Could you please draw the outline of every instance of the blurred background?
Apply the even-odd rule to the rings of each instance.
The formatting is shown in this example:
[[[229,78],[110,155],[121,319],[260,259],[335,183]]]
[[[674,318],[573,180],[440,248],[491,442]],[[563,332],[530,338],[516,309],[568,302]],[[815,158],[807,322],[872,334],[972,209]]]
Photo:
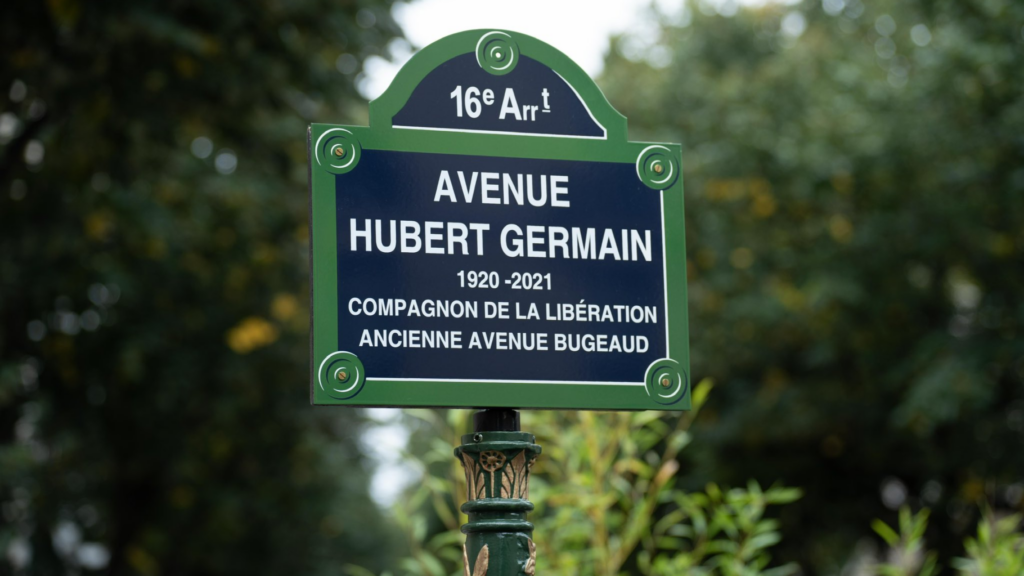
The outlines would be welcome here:
[[[958,573],[1024,574],[1020,513],[1024,499],[1024,3],[1008,0],[714,2],[534,2],[505,6],[447,0],[188,2],[46,0],[0,5],[0,574],[200,575],[460,574],[460,472],[450,452],[469,412],[314,409],[308,405],[308,263],[306,126],[311,122],[365,124],[367,99],[378,95],[413,51],[457,29],[496,27],[530,33],[564,51],[596,78],[612,104],[629,119],[630,139],[683,143],[692,348],[698,410],[688,414],[524,413],[524,430],[537,432],[546,452],[534,470],[539,572],[563,574],[776,574],[837,575]]]

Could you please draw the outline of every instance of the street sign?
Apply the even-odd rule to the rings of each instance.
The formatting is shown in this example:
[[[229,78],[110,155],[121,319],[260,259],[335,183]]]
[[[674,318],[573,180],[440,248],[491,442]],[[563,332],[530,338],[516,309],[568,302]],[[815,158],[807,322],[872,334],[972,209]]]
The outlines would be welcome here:
[[[386,92],[369,104],[370,127],[312,124],[309,130],[311,193],[312,403],[327,405],[686,410],[690,405],[686,270],[680,145],[627,142],[626,119],[612,108],[591,78],[564,54],[532,37],[509,31],[476,30],[453,34],[419,51],[401,70]]]

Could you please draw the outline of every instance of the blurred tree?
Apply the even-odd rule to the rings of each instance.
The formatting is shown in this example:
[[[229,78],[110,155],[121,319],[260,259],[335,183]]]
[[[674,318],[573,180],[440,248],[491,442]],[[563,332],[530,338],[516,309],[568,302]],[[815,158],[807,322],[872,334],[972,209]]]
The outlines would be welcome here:
[[[734,485],[752,478],[804,488],[805,499],[784,509],[782,559],[799,561],[811,574],[835,573],[873,517],[891,519],[902,502],[936,506],[930,537],[946,563],[973,524],[978,499],[1021,509],[1024,483],[1024,227],[1024,6],[1021,2],[954,0],[869,4],[860,0],[827,0],[738,10],[735,3],[693,4],[660,19],[654,30],[615,39],[601,80],[609,99],[630,119],[634,139],[659,139],[684,143],[694,374],[722,383],[695,428],[698,439],[681,473],[692,488],[710,480]]]
[[[113,574],[326,574],[345,561],[384,568],[389,548],[379,513],[365,493],[369,477],[355,439],[361,425],[353,412],[312,411],[306,402],[308,340],[305,128],[309,121],[349,121],[359,63],[401,34],[390,16],[390,0],[276,2],[90,2],[3,2],[0,12],[0,418],[0,573],[62,574],[94,569]]]

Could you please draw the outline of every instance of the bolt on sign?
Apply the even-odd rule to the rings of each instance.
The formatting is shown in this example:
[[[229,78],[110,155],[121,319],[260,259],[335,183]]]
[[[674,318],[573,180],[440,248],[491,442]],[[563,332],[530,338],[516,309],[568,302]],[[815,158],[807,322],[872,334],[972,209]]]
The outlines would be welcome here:
[[[370,127],[312,124],[308,133],[311,181],[312,403],[330,405],[684,410],[690,408],[690,388],[683,194],[680,145],[628,142],[626,118],[613,109],[591,78],[564,54],[535,38],[509,31],[476,30],[453,34],[419,51],[401,70],[386,92],[369,104]]]

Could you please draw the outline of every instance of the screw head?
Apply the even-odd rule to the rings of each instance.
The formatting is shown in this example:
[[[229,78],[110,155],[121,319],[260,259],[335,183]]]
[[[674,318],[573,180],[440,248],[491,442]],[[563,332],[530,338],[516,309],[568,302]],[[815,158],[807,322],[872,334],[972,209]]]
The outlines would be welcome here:
[[[336,376],[338,380],[343,382],[347,380],[349,376],[347,370],[342,369],[344,370],[339,370],[336,375]]]
[[[660,174],[664,171],[664,167],[659,163],[653,166],[653,171],[658,174]]]
[[[503,60],[503,53],[500,51],[496,51],[495,54],[494,53],[496,59],[500,61]]]
[[[339,146],[334,149],[334,155],[339,158],[345,156],[346,153],[343,146]]]
[[[671,385],[671,379],[666,376],[664,376],[660,381],[660,385],[664,388],[669,388]]]

